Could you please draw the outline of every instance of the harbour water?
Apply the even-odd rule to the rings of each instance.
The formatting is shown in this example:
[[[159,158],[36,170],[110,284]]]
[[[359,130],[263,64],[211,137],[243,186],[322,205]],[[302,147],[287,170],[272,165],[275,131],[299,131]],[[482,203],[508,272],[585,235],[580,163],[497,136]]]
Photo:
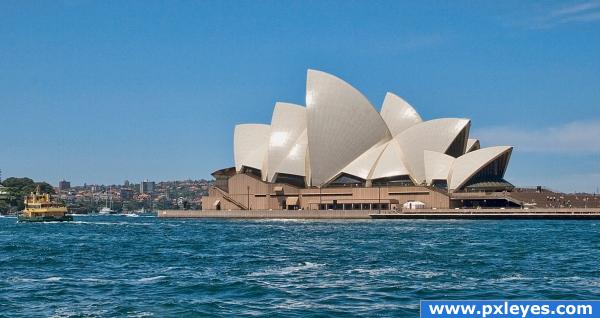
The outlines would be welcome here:
[[[218,317],[267,315],[292,317],[361,316],[418,317],[419,299],[600,299],[600,221],[533,221],[373,220],[348,221],[298,220],[175,220],[146,217],[100,216],[92,217],[80,216],[73,223],[17,224],[15,218],[0,218],[0,316],[15,317]]]

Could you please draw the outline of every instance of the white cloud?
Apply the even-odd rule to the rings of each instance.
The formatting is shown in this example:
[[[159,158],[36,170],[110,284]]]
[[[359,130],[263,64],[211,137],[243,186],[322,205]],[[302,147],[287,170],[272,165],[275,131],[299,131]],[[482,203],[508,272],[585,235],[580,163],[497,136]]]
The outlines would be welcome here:
[[[578,121],[552,127],[531,127],[523,128],[503,126],[475,129],[471,135],[481,140],[484,145],[514,145],[517,151],[528,152],[571,153],[600,153],[600,120],[592,120],[590,121]]]
[[[600,21],[600,10],[594,12],[568,17],[564,19],[563,18],[563,23],[570,22],[589,22]]]
[[[549,13],[551,17],[562,17],[572,15],[588,12],[590,10],[600,7],[600,3],[596,2],[586,2],[565,6],[553,10]]]
[[[511,18],[509,24],[513,26],[517,26],[535,29],[547,29],[565,24],[576,23],[590,23],[600,21],[600,1],[596,0],[592,1],[582,2],[556,7],[546,8],[536,8],[525,10],[527,12],[521,12],[521,18]]]

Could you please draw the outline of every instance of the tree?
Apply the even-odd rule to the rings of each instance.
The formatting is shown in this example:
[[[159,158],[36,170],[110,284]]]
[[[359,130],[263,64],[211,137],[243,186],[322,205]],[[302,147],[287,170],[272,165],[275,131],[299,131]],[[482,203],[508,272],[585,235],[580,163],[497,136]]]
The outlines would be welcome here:
[[[41,182],[35,183],[32,179],[24,177],[25,178],[18,178],[12,177],[5,179],[2,183],[2,185],[8,188],[9,195],[10,197],[8,201],[9,205],[15,206],[20,210],[24,209],[24,203],[23,203],[25,196],[32,192],[35,192],[38,185],[39,185],[41,193],[47,193],[54,194],[55,192],[53,187],[49,184],[45,182]]]
[[[9,188],[13,191],[23,192],[28,190],[35,189],[35,183],[32,179],[28,178],[19,178],[12,177],[5,179],[2,183],[4,186]]]
[[[36,187],[39,186],[40,188],[40,192],[43,193],[55,194],[55,190],[53,186],[45,182],[36,182]],[[35,189],[34,190],[35,192]]]
[[[9,208],[9,206],[8,202],[4,200],[0,200],[0,214],[4,214],[8,212]]]

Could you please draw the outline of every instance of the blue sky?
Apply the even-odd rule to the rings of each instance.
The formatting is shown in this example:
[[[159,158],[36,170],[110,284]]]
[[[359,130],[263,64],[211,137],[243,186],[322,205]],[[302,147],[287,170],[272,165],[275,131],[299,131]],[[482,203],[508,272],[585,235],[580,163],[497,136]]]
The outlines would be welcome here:
[[[509,144],[516,145],[506,178],[517,185],[530,186],[541,184],[564,191],[595,191],[600,184],[600,1],[479,1],[213,1],[4,1],[0,2],[0,168],[3,176],[28,176],[56,184],[62,177],[75,183],[119,183],[144,179],[167,180],[210,177],[212,171],[232,164],[232,136],[235,123],[268,123],[276,100],[304,104],[306,69],[313,68],[333,73],[357,87],[379,109],[386,91],[394,92],[409,101],[426,120],[441,117],[466,117],[472,119],[472,136],[481,138],[483,145]]]

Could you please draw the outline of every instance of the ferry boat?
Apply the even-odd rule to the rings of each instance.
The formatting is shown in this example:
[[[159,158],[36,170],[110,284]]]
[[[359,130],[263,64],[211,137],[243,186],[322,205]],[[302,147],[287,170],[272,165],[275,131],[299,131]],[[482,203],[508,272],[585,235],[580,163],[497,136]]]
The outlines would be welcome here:
[[[25,205],[25,209],[17,216],[18,222],[48,222],[52,221],[56,222],[67,221],[72,221],[73,219],[72,215],[67,215],[68,210],[64,204],[52,200],[50,194],[45,193],[41,194],[38,187],[35,193],[32,193],[26,197],[24,201]]]

